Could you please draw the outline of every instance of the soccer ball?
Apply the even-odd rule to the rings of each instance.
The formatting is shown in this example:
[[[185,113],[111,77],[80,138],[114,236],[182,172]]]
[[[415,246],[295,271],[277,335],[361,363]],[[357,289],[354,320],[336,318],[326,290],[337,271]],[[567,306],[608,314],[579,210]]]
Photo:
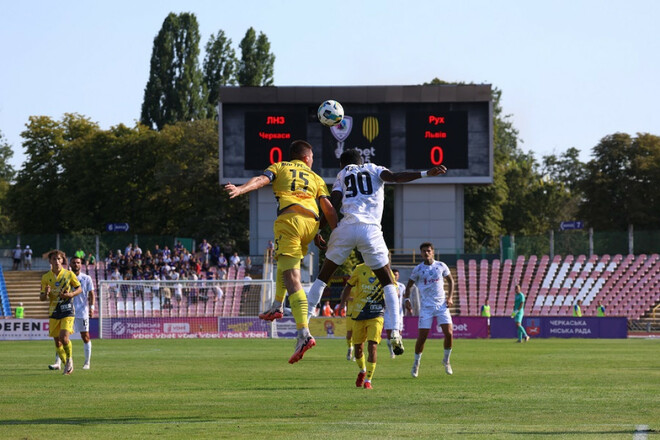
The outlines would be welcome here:
[[[325,100],[319,107],[317,113],[318,118],[321,123],[326,126],[331,127],[336,125],[340,123],[344,116],[344,111],[342,106],[339,102],[332,100]]]

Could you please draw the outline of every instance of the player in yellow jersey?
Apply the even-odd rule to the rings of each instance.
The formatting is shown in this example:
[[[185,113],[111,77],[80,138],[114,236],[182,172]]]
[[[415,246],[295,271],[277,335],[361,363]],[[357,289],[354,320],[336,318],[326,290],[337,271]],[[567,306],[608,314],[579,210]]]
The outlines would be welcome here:
[[[54,250],[48,253],[48,259],[52,269],[42,276],[40,297],[41,301],[49,300],[49,335],[54,338],[56,350],[64,366],[63,374],[68,375],[73,372],[72,344],[69,338],[74,329],[75,313],[73,302],[73,298],[82,292],[81,284],[74,273],[64,268],[65,260],[65,254],[59,250]]]
[[[385,303],[383,286],[374,272],[366,264],[362,263],[355,267],[342,293],[340,305],[342,306],[346,303],[352,303],[351,307],[347,307],[347,316],[353,321],[352,336],[355,359],[360,370],[356,380],[356,387],[363,387],[367,389],[372,389],[371,383],[376,366],[377,358],[377,347],[381,340],[384,321],[384,311]],[[368,355],[365,363],[364,346],[366,340],[368,344],[367,351]]]
[[[350,314],[352,310],[353,303],[353,299],[354,295],[351,293],[355,288],[347,283],[344,288],[345,292],[343,291],[341,296],[345,299],[345,304],[339,303],[339,308],[344,306],[346,310],[346,333],[347,353],[346,357],[347,361],[355,361],[355,358],[353,350],[352,334],[353,326],[353,320]]]
[[[277,270],[275,299],[271,309],[258,316],[263,319],[271,321],[283,317],[283,304],[287,293],[298,331],[296,348],[288,362],[293,364],[303,358],[304,353],[316,344],[309,331],[307,296],[301,285],[300,261],[307,253],[308,246],[318,234],[319,222],[319,205],[332,230],[337,226],[337,214],[329,200],[329,194],[324,180],[310,169],[313,163],[313,148],[307,141],[297,140],[290,145],[290,160],[272,164],[261,175],[253,177],[240,187],[229,183],[224,187],[231,198],[256,190],[272,182],[273,191],[278,204],[277,218],[274,223],[274,248]]]

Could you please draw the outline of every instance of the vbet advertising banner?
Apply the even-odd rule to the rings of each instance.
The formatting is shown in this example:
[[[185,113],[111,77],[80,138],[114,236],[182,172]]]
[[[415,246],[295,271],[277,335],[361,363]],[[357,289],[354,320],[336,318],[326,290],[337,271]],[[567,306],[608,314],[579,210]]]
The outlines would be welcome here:
[[[310,319],[309,325],[310,331],[315,338],[345,338],[346,334],[346,318],[317,317]],[[478,317],[466,317],[459,316],[452,317],[453,323],[453,333],[455,338],[484,338],[488,337],[488,330],[486,318]],[[276,321],[276,336],[282,338],[292,338],[296,337],[296,327],[293,318],[285,318]],[[404,329],[402,333],[403,338],[412,339],[416,339],[418,330],[418,317],[404,317]],[[441,328],[435,322],[429,333],[429,338],[444,338]],[[383,337],[385,337],[385,331],[383,331]]]
[[[103,338],[118,339],[237,338],[269,338],[271,334],[271,324],[256,317],[216,318],[123,318],[109,319],[104,322]],[[528,334],[533,338],[628,338],[627,317],[525,317],[522,322]],[[0,340],[50,340],[48,319],[0,319]],[[488,322],[486,318],[457,316],[452,318],[454,337],[459,339],[480,338],[488,338]],[[318,338],[346,338],[346,318],[312,318],[309,324],[311,333]],[[515,322],[510,317],[491,317],[490,338],[508,338],[513,339],[517,338]],[[287,317],[273,322],[273,337],[288,338],[296,338],[296,326],[293,318]],[[404,329],[401,335],[407,339],[416,339],[418,331],[418,317],[404,317]],[[90,319],[90,336],[95,339],[99,337],[99,319]],[[442,330],[435,322],[429,333],[429,338],[443,338]],[[71,339],[80,339],[80,334],[73,334]]]

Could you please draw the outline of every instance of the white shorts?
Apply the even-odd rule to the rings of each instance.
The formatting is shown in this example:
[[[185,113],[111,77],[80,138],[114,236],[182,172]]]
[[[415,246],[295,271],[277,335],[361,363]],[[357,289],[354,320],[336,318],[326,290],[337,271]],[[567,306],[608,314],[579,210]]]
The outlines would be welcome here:
[[[387,318],[390,316],[386,313],[385,312],[384,319],[384,323],[383,328],[386,330],[394,330],[395,328],[395,323],[390,321],[392,320]],[[403,325],[403,315],[399,313],[399,326],[398,331],[402,332],[404,328]]]
[[[379,269],[385,266],[389,263],[389,251],[385,242],[380,225],[364,224],[357,223],[351,224],[340,223],[331,233],[328,244],[328,249],[326,253],[326,257],[339,266],[344,263],[352,251],[356,247],[361,254],[366,265],[372,269]]]
[[[430,329],[432,325],[434,316],[437,319],[437,325],[448,324],[452,324],[452,321],[450,313],[445,302],[445,304],[434,306],[429,307],[427,306],[420,309],[419,319],[418,324],[418,328],[423,329]]]
[[[74,332],[78,333],[81,332],[89,332],[89,319],[87,318],[75,318],[74,323]]]

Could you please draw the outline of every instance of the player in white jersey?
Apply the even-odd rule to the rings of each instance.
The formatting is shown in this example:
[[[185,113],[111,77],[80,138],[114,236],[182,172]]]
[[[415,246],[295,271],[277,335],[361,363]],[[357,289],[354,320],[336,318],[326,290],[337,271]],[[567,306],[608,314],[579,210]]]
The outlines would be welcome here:
[[[398,293],[398,308],[397,310],[398,322],[392,321],[392,315],[389,314],[385,316],[383,328],[385,329],[387,337],[387,345],[389,349],[391,358],[394,359],[396,355],[393,348],[391,340],[393,330],[398,330],[400,334],[403,330],[403,295],[405,294],[406,286],[398,281],[400,276],[399,269],[392,269],[396,282]]]
[[[317,278],[308,292],[308,310],[315,310],[328,281],[338,266],[344,263],[354,248],[359,250],[367,266],[372,269],[383,286],[386,306],[385,317],[396,323],[392,332],[391,340],[396,354],[403,354],[403,345],[398,328],[397,285],[391,275],[389,264],[389,252],[382,233],[381,222],[384,203],[384,182],[405,183],[424,177],[431,177],[446,173],[447,169],[443,165],[420,172],[403,172],[393,173],[387,168],[370,163],[364,164],[360,151],[353,149],[344,151],[340,158],[340,171],[334,184],[331,195],[331,201],[335,208],[340,204],[343,217],[331,234],[327,246],[326,258]],[[314,242],[321,248],[325,244],[319,234]]]
[[[410,290],[415,283],[420,291],[420,306],[418,332],[415,348],[415,357],[411,373],[412,377],[417,377],[422,354],[429,331],[435,317],[444,335],[444,353],[443,364],[448,375],[454,374],[450,364],[450,358],[453,342],[453,335],[452,320],[448,307],[453,306],[453,299],[454,281],[449,269],[445,263],[434,260],[434,249],[431,243],[425,242],[420,245],[421,254],[423,262],[414,268],[407,285],[404,302],[407,309],[411,309],[410,298]],[[445,296],[444,283],[444,277],[448,282],[448,294]]]
[[[74,332],[80,332],[84,344],[85,362],[83,366],[84,371],[90,369],[90,363],[92,347],[91,339],[89,335],[89,324],[90,310],[93,315],[95,300],[95,296],[92,278],[88,275],[81,272],[83,262],[80,257],[75,257],[70,260],[69,266],[71,271],[76,275],[81,285],[82,291],[83,292],[73,298],[75,314],[74,327]],[[56,363],[48,367],[51,369],[59,369],[60,365],[60,359],[56,355]]]

